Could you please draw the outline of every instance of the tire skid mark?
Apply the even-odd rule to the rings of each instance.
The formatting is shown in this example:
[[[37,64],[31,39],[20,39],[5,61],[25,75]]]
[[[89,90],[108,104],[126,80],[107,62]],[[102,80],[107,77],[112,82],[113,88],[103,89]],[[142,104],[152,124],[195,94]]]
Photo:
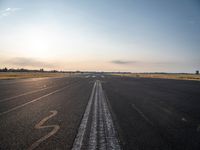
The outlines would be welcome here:
[[[39,146],[41,143],[56,133],[60,128],[60,126],[58,125],[42,125],[51,118],[55,116],[56,114],[57,116],[57,112],[58,111],[54,110],[49,112],[51,112],[51,115],[48,116],[43,119],[37,124],[35,125],[35,129],[42,129],[49,128],[53,128],[53,130],[46,135],[42,137],[31,145],[27,150],[32,150]]]

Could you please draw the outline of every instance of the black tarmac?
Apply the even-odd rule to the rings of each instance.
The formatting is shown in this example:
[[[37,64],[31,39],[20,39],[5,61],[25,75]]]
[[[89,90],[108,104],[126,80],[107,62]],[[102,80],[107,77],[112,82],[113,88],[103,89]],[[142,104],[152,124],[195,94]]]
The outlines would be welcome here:
[[[138,78],[120,77],[98,74],[92,74],[90,75],[81,75],[72,77],[56,78],[30,79],[0,80],[0,150],[29,150],[33,149],[42,150],[68,150],[72,149],[74,141],[76,137],[92,91],[95,81],[98,80],[101,82],[103,90],[107,100],[109,110],[111,113],[114,124],[121,149],[130,150],[200,150],[200,81],[191,81],[160,79],[152,79]]]

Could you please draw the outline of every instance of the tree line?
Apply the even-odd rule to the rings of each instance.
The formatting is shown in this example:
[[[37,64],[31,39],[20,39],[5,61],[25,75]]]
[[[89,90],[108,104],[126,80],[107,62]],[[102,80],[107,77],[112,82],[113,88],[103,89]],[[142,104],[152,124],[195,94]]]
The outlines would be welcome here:
[[[12,68],[8,68],[6,67],[1,69],[0,67],[0,72],[63,72],[61,71],[54,70],[46,71],[42,68],[37,70],[38,69],[32,69],[18,68],[16,69]]]

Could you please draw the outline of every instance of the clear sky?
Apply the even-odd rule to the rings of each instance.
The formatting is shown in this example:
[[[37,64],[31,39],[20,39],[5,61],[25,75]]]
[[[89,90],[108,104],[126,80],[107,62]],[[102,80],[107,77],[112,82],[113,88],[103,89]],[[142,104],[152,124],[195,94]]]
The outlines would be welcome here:
[[[0,67],[29,68],[39,69],[37,68],[68,70],[110,71],[155,72],[153,71],[176,72],[193,72],[200,69],[200,0],[89,0],[8,0],[0,0]]]

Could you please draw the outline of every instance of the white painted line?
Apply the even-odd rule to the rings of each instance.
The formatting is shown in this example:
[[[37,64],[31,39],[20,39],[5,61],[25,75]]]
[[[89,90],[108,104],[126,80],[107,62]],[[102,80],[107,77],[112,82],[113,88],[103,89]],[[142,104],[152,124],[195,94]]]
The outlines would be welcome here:
[[[44,95],[40,97],[35,99],[23,104],[10,109],[6,111],[0,113],[0,116],[4,115],[16,110],[21,108],[32,103],[42,99],[43,98],[47,97],[56,93],[60,91],[61,91],[67,87],[68,86],[66,86],[62,88],[49,93]]]
[[[97,114],[98,116],[97,112],[98,106],[98,101],[97,103],[98,99],[98,94],[99,86],[99,82],[97,82],[96,90],[94,99],[93,110],[92,120],[90,133],[88,145],[89,145],[88,148],[88,150],[96,150],[97,148],[97,116],[98,118]]]
[[[141,110],[134,105],[136,104],[132,104],[131,106],[145,119],[149,124],[153,125],[153,122],[149,120]]]
[[[43,124],[51,118],[56,115],[57,115],[57,111],[55,109],[54,111],[50,111],[52,114],[48,116],[43,119],[37,124],[35,126],[36,129],[52,128],[53,128],[53,130],[44,136],[42,137],[31,145],[28,149],[28,150],[32,150],[36,148],[44,141],[53,135],[60,129],[59,125],[48,125],[44,126]]]
[[[81,150],[82,144],[83,146],[83,141],[85,134],[87,125],[90,112],[91,108],[94,95],[94,94],[96,87],[96,82],[95,82],[93,87],[91,95],[88,103],[83,117],[81,123],[77,134],[75,140],[73,144],[72,150]]]
[[[103,112],[105,120],[104,123],[105,121],[105,129],[106,141],[106,145],[107,143],[106,149],[111,150],[119,150],[121,149],[117,136],[117,132],[114,126],[114,125],[111,114],[109,110],[108,105],[106,101],[106,98],[103,92],[101,84],[100,85],[100,91],[99,89],[101,96],[102,94],[102,98],[101,101],[102,99]]]
[[[106,137],[105,132],[104,117],[103,110],[102,106],[103,108],[102,100],[103,96],[102,98],[102,93],[100,92],[98,92],[99,98],[99,150],[105,150],[106,148]]]
[[[52,88],[54,87],[46,87],[48,88],[44,88],[32,91],[28,92],[18,95],[11,97],[0,100],[0,103],[3,102],[11,100],[16,98],[30,94],[36,93],[40,91],[41,91]]]
[[[111,114],[108,107],[105,96],[102,89],[101,82],[97,80],[94,85],[95,87],[96,85],[96,89],[95,91],[93,86],[92,93],[85,112],[75,140],[73,146],[72,150],[80,150],[82,149],[83,141],[85,141],[88,145],[85,145],[87,150],[97,150],[95,149],[104,150],[121,150],[120,145],[117,136],[117,132],[115,128],[114,129],[114,125]],[[88,123],[88,118],[91,113],[92,121]],[[86,130],[89,132],[89,138],[85,136]],[[90,129],[86,128],[90,126]]]

